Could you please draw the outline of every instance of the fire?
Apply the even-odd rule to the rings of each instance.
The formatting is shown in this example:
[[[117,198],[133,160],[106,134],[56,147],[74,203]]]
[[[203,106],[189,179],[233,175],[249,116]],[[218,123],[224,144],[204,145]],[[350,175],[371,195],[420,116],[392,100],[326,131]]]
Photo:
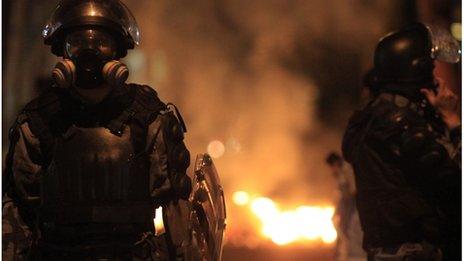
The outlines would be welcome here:
[[[165,229],[163,218],[163,209],[162,207],[158,207],[155,212],[155,218],[153,219],[154,225],[155,234],[156,236],[164,234],[166,230]]]
[[[303,242],[319,240],[327,244],[333,243],[337,239],[337,234],[332,221],[332,217],[334,213],[334,207],[307,206],[303,205],[294,209],[286,210],[282,210],[271,198],[261,197],[252,198],[247,192],[239,191],[233,194],[233,200],[236,205],[247,207],[251,212],[261,222],[261,229],[260,233],[265,237],[269,239],[277,245],[286,245],[297,242]]]

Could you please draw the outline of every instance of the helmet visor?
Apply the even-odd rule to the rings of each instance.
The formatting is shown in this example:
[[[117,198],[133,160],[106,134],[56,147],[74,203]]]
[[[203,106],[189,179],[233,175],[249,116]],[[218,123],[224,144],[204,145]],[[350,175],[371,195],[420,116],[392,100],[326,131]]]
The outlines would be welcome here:
[[[436,26],[426,25],[427,29],[428,29],[431,42],[432,46],[431,54],[431,58],[441,61],[449,63],[459,63],[461,56],[461,52],[460,45],[456,39],[452,35],[450,32],[442,28]]]
[[[116,42],[111,35],[105,32],[100,30],[90,29],[85,29],[73,32],[68,35],[65,40],[65,50],[67,57],[74,58],[80,55],[81,52],[91,50],[104,60],[111,60],[116,56],[117,48]]]

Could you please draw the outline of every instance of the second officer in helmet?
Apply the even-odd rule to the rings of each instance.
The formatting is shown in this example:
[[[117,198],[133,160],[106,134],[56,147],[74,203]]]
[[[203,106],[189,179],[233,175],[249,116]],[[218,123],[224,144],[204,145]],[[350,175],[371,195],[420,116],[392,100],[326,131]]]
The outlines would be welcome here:
[[[427,100],[423,93],[441,93],[447,88],[444,84],[439,85],[434,75],[435,60],[453,63],[459,62],[460,52],[458,43],[448,32],[420,24],[415,24],[383,37],[377,46],[374,57],[374,66],[369,83],[373,98],[367,106],[353,115],[348,125],[343,142],[344,157],[352,164],[355,173],[357,190],[357,205],[364,235],[364,248],[369,254],[369,260],[460,260],[461,192],[460,163],[460,121],[439,115],[443,110]]]

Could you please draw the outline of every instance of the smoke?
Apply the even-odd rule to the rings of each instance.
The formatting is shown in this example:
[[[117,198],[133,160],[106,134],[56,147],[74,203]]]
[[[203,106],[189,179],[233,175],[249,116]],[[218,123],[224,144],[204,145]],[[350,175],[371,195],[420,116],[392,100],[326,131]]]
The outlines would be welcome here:
[[[186,122],[188,130],[186,141],[192,155],[205,152],[209,143],[215,139],[225,144],[225,152],[223,156],[214,160],[224,186],[227,196],[239,189],[276,198],[281,201],[292,203],[334,203],[337,195],[335,184],[324,162],[325,155],[332,150],[339,150],[343,128],[357,101],[360,90],[358,82],[363,70],[367,67],[376,40],[384,31],[386,18],[392,12],[391,1],[377,1],[373,3],[361,0],[343,1],[332,0],[316,1],[279,1],[275,0],[237,1],[228,0],[202,1],[133,1],[126,1],[138,20],[142,31],[142,44],[138,50],[129,52],[128,64],[132,71],[131,81],[152,84],[164,101],[172,101],[178,106]]]

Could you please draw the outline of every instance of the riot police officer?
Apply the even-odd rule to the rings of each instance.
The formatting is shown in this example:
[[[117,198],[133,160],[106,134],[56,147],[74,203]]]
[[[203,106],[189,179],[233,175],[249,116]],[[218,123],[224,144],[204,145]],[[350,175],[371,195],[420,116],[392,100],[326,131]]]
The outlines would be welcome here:
[[[364,234],[363,246],[372,260],[460,260],[460,227],[461,223],[460,210],[460,170],[458,157],[460,148],[460,124],[447,124],[447,120],[440,117],[438,112],[426,98],[432,97],[431,93],[436,93],[439,87],[442,91],[445,86],[440,86],[434,76],[435,60],[456,63],[460,58],[459,44],[448,32],[419,23],[404,28],[381,39],[376,48],[374,58],[374,68],[370,74],[369,84],[373,99],[361,110],[356,112],[351,118],[343,140],[344,157],[352,164],[355,174],[357,190],[357,205]]]
[[[190,162],[189,152],[183,142],[186,129],[179,113],[175,107],[162,102],[155,91],[149,86],[125,83],[128,76],[128,69],[120,60],[139,42],[140,36],[136,21],[127,7],[118,0],[61,0],[43,31],[45,44],[50,45],[52,53],[63,58],[53,70],[54,86],[48,92],[33,100],[22,110],[10,132],[10,144],[3,181],[3,220],[4,258],[11,260],[21,260],[26,257],[33,260],[120,260],[187,259],[195,249],[191,242],[188,201],[192,188],[191,179],[185,174]],[[166,233],[159,237],[154,234],[153,218],[160,218],[176,224],[166,224]],[[156,210],[161,205],[166,211],[161,218]]]

